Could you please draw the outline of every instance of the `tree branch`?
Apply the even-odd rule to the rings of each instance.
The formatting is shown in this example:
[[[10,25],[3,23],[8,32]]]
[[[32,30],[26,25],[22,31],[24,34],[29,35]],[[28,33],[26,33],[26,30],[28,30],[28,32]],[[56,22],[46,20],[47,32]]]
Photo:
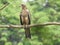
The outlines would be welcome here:
[[[53,25],[60,25],[60,22],[49,22],[45,23],[36,24],[26,25],[29,27],[33,27],[42,26]],[[0,25],[0,28],[24,28],[24,25]]]
[[[1,6],[0,11],[4,9],[4,8],[10,3],[6,4],[2,7]]]

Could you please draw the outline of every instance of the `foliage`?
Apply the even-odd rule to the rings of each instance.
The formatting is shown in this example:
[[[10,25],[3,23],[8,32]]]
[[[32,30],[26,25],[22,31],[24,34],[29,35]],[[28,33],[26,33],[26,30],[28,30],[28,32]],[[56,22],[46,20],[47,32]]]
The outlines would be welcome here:
[[[32,38],[30,39],[25,39],[24,30],[25,29],[15,28],[0,28],[0,45],[60,45],[60,34],[59,36],[60,32],[60,26],[56,25],[57,26],[51,25],[53,26],[49,26],[41,27],[43,26],[37,27],[33,27],[31,28],[31,32]],[[37,24],[47,22],[60,22],[60,0],[34,0],[32,1],[27,1],[26,4],[29,10],[30,10],[31,16],[31,24]],[[0,0],[0,9],[7,4],[8,4],[6,7],[1,10],[0,11],[0,24],[16,24],[20,25],[19,15],[21,11],[21,9],[20,5],[22,2],[22,0]]]

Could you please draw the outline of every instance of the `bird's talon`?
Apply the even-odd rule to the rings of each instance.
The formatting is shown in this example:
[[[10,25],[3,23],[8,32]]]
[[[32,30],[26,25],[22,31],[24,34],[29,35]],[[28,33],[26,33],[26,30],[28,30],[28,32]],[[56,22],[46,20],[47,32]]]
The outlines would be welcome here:
[[[26,29],[28,27],[26,24]]]

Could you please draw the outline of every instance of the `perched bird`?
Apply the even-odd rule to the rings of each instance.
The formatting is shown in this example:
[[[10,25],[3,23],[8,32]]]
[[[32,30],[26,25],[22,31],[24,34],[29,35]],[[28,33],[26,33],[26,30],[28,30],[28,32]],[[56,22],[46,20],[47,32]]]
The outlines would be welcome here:
[[[24,25],[25,33],[26,38],[31,38],[30,29],[31,28],[27,26],[30,25],[31,21],[30,20],[30,13],[25,4],[21,4],[22,10],[20,14],[20,21],[21,25]]]

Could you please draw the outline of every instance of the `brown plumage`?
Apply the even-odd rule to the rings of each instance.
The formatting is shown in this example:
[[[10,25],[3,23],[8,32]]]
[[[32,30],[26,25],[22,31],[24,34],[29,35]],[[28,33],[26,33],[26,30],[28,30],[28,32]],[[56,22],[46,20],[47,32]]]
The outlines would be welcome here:
[[[26,38],[31,38],[30,29],[27,25],[30,25],[30,15],[29,11],[26,6],[27,5],[21,4],[22,10],[20,15],[20,19],[21,25],[22,25],[26,26],[24,27],[25,31],[25,34]]]

